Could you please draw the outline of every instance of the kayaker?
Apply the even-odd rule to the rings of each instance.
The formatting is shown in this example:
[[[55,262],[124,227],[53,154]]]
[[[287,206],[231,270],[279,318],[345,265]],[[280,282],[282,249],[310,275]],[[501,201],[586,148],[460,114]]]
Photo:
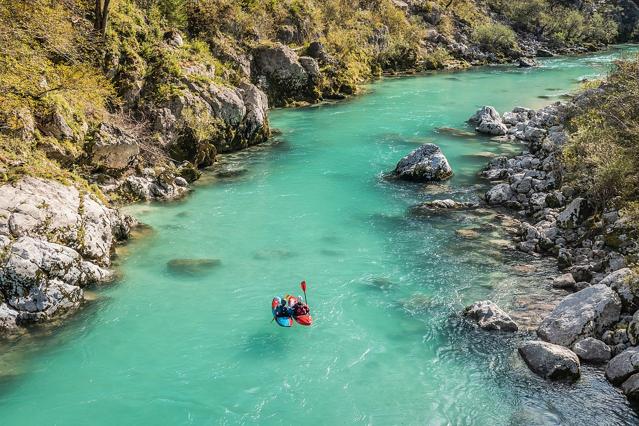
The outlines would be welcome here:
[[[286,301],[283,298],[282,301],[276,310],[276,316],[281,317],[290,317],[292,313],[291,310],[287,305]]]

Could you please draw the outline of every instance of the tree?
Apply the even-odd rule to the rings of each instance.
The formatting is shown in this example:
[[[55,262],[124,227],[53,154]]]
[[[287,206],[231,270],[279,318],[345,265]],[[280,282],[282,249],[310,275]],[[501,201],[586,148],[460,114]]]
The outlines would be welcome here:
[[[94,26],[97,31],[104,35],[106,31],[108,19],[110,0],[95,0],[95,17]]]

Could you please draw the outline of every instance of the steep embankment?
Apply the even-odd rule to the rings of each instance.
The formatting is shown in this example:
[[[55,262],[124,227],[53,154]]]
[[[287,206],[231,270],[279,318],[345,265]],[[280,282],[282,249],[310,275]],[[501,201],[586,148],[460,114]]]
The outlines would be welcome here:
[[[107,19],[96,20],[93,0],[39,1],[4,1],[0,6],[0,178],[4,184],[2,240],[5,273],[0,276],[1,308],[8,326],[47,319],[61,307],[74,308],[81,297],[75,289],[59,291],[61,283],[74,286],[103,279],[90,274],[78,280],[68,275],[70,261],[52,265],[37,264],[37,272],[16,267],[25,238],[36,238],[29,254],[48,261],[51,251],[71,249],[67,257],[76,262],[95,262],[100,267],[107,267],[114,240],[125,238],[128,232],[109,218],[116,214],[104,206],[109,202],[176,198],[187,192],[189,183],[200,177],[198,169],[212,165],[218,153],[233,151],[262,142],[269,137],[268,104],[279,106],[343,97],[356,92],[359,84],[381,73],[470,66],[556,52],[579,52],[632,36],[637,14],[633,1],[620,10],[610,8],[608,2],[564,2],[563,6],[544,1],[401,1],[292,0],[275,2],[215,0],[112,0]],[[86,234],[84,214],[78,208],[94,202],[102,212],[96,220],[113,233],[103,235],[104,256],[97,259],[84,251]],[[56,220],[58,213],[68,210],[65,221]],[[28,215],[28,227],[15,225]],[[53,181],[74,186],[68,190]],[[37,190],[38,197],[22,197]],[[54,250],[48,244],[61,244]]]

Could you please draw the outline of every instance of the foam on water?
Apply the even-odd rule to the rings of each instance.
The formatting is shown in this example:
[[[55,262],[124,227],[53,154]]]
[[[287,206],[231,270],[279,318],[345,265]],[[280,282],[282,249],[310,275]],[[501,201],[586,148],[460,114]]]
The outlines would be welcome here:
[[[283,132],[270,144],[225,157],[218,173],[207,174],[192,195],[180,203],[136,205],[129,210],[155,230],[127,246],[118,262],[125,277],[116,285],[97,290],[96,301],[51,335],[20,339],[0,347],[0,418],[3,424],[289,424],[296,421],[311,424],[591,424],[596,418],[607,424],[632,424],[639,421],[622,396],[606,382],[600,370],[586,368],[584,377],[574,385],[549,383],[529,373],[514,351],[525,335],[506,336],[480,333],[459,319],[458,312],[473,300],[491,298],[534,327],[535,318],[526,317],[524,306],[539,308],[552,294],[544,277],[553,272],[553,263],[502,250],[508,239],[493,212],[424,218],[408,214],[414,203],[434,198],[475,199],[485,186],[475,175],[490,155],[513,152],[516,147],[439,129],[469,130],[463,122],[482,104],[492,104],[499,110],[542,104],[539,95],[575,89],[580,77],[605,73],[614,55],[605,53],[588,57],[543,60],[543,68],[522,70],[510,67],[491,67],[456,73],[387,79],[370,85],[370,94],[344,102],[304,109],[272,111],[272,125]],[[456,173],[450,183],[428,186],[387,181],[384,176],[402,156],[426,141],[439,143]],[[315,320],[313,328],[279,329],[271,322],[270,299],[287,292],[297,293],[300,279],[309,280],[309,300]],[[173,259],[218,259],[181,272]],[[478,232],[464,239],[454,232],[461,227]]]

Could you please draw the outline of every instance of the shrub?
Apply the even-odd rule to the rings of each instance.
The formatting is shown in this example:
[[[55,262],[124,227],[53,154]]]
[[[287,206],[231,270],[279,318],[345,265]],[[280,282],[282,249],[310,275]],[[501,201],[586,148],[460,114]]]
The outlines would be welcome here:
[[[615,69],[601,86],[602,90],[595,91],[589,101],[589,107],[571,120],[572,137],[564,152],[564,161],[568,171],[567,176],[569,180],[575,187],[580,188],[602,208],[613,202],[617,208],[633,207],[639,199],[639,115],[639,57],[632,60],[619,61]]]
[[[472,40],[486,50],[498,54],[506,54],[517,46],[517,39],[515,33],[510,27],[497,23],[486,23],[475,28],[472,34]]]

